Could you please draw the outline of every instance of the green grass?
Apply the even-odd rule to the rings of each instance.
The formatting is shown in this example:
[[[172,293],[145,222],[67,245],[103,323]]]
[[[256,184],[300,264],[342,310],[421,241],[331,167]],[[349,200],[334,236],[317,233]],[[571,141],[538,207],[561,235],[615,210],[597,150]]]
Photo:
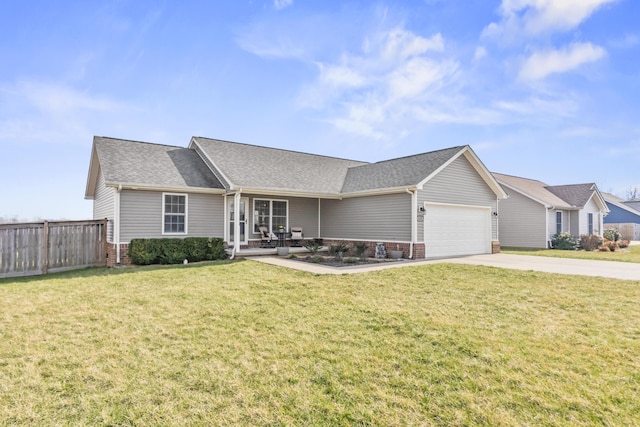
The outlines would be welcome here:
[[[319,276],[248,261],[157,268],[82,271],[38,278],[0,280],[0,425],[378,425],[640,425],[640,282],[610,280],[447,264],[435,264],[344,276]]]
[[[554,257],[563,258],[587,259],[625,262],[640,263],[640,245],[636,245],[614,252],[586,251],[582,250],[563,250],[543,249],[521,248],[515,248],[505,247],[501,249],[502,253]]]

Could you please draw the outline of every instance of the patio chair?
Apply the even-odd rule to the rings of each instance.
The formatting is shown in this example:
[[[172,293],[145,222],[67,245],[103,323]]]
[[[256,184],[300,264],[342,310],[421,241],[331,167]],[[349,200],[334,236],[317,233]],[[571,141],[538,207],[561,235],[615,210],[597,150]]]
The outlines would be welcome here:
[[[277,242],[278,242],[277,238],[274,238],[272,232],[271,234],[266,226],[258,226],[261,238],[261,242],[260,247],[263,248],[274,248],[277,246]]]
[[[290,238],[291,242],[291,246],[297,247],[301,247],[301,242],[304,238],[303,234],[302,227],[291,227],[290,232],[291,230],[291,236]]]

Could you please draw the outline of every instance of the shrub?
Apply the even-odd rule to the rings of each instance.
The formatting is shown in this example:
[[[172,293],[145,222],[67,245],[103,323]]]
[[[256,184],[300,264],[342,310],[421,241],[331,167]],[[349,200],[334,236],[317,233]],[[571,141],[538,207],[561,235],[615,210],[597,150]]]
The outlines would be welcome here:
[[[329,251],[329,255],[334,256],[341,256],[345,254],[349,251],[349,245],[346,243],[342,242],[332,245],[330,245],[328,251]]]
[[[596,235],[582,235],[580,239],[580,248],[586,251],[593,251],[599,247],[602,242],[601,238]]]
[[[620,240],[618,243],[619,248],[623,249],[628,247],[630,243],[629,240]]]
[[[611,241],[616,242],[620,240],[621,236],[617,229],[611,228],[612,229],[608,229],[604,230],[603,235],[604,239],[607,240]]]
[[[554,249],[565,250],[575,250],[577,246],[577,242],[570,233],[566,232],[562,233],[557,233],[552,236],[552,246]]]
[[[311,240],[302,242],[303,247],[305,247],[312,255],[316,255],[318,253],[322,246],[318,240],[317,239],[313,239]]]
[[[357,242],[353,244],[353,248],[355,256],[359,258],[359,259],[363,261],[366,259],[367,255],[367,250],[368,248],[366,243],[362,242]]]
[[[184,239],[174,238],[152,239],[132,239],[129,248],[129,256],[132,263],[138,265],[161,264],[177,264],[182,263],[184,259],[193,262],[208,260],[225,259],[226,255],[224,248],[222,239],[216,238],[198,238],[193,237]]]

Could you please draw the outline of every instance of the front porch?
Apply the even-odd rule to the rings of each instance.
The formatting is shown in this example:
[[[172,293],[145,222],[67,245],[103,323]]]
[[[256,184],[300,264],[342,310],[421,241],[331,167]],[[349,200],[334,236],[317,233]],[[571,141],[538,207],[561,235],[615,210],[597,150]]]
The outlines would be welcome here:
[[[235,253],[235,257],[240,258],[246,257],[261,256],[273,256],[277,255],[277,248],[246,247]],[[303,254],[310,254],[310,251],[303,247],[299,247],[289,246],[289,254],[294,254],[298,255]],[[231,257],[233,252],[233,248],[227,248],[226,252],[229,257]],[[328,247],[323,245],[319,251],[320,252],[328,252]]]

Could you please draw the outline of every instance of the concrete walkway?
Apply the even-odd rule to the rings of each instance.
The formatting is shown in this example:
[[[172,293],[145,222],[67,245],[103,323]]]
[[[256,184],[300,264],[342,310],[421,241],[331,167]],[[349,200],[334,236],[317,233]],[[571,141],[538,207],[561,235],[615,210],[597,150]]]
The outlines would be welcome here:
[[[385,269],[447,262],[451,263],[488,266],[512,269],[574,275],[593,276],[626,280],[633,280],[640,281],[640,263],[631,263],[547,257],[505,254],[477,255],[455,258],[416,261],[410,260],[393,261],[369,265],[337,268],[311,263],[292,260],[282,257],[261,256],[246,258],[265,263],[305,271],[316,274],[354,274]]]

